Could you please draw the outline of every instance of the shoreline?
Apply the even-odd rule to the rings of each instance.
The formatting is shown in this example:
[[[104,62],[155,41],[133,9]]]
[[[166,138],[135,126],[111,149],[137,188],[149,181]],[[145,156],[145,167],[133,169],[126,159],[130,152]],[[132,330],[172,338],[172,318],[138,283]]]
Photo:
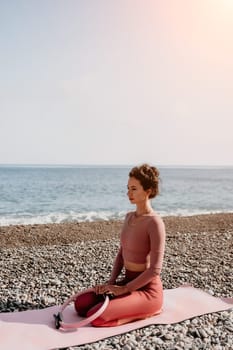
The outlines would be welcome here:
[[[8,248],[34,246],[48,246],[69,244],[83,241],[98,240],[106,240],[119,237],[120,232],[123,221],[119,220],[113,220],[109,221],[99,220],[100,221],[86,222],[58,223],[26,225],[18,225],[0,226],[0,246],[3,248]],[[189,216],[167,216],[163,218],[166,228],[166,233],[168,237],[175,234],[190,233],[207,233],[216,232],[223,233],[228,231],[233,232],[233,213],[219,213],[215,214],[205,214]]]

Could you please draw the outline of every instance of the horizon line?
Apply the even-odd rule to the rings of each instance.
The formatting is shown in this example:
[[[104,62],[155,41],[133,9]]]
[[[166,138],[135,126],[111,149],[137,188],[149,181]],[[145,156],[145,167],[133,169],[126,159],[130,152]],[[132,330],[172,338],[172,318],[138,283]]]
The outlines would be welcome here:
[[[16,167],[132,167],[136,165],[134,164],[129,164],[131,163],[126,164],[114,163],[0,163],[0,167],[7,167],[7,166],[11,167],[15,166]],[[156,167],[163,167],[170,168],[168,167],[177,168],[195,168],[199,167],[204,168],[215,168],[213,167],[222,168],[229,168],[233,167],[233,164],[157,164]],[[143,164],[143,162],[140,162],[140,164]],[[146,163],[152,163],[150,162],[144,162]]]

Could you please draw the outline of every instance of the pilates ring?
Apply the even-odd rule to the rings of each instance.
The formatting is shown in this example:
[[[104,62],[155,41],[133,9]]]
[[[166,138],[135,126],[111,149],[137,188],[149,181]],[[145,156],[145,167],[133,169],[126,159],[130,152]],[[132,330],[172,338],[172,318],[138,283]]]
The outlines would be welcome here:
[[[55,320],[55,327],[56,329],[67,330],[77,329],[86,325],[90,323],[100,316],[104,311],[107,307],[109,303],[109,296],[105,294],[104,295],[105,299],[103,304],[94,314],[75,323],[65,323],[63,313],[65,309],[70,303],[75,301],[77,297],[87,292],[91,292],[95,290],[93,288],[91,289],[85,290],[76,294],[72,296],[61,306],[61,310],[56,314],[53,315],[53,316]]]

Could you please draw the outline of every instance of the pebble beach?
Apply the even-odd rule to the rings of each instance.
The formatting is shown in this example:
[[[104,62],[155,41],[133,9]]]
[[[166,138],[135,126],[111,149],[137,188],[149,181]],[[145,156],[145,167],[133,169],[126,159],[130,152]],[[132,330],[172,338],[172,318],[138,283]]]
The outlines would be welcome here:
[[[119,236],[122,221],[95,221],[58,224],[4,226],[0,226],[0,312],[9,312],[40,308],[62,303],[72,294],[99,283],[104,283],[109,276],[115,255],[119,246]],[[162,276],[164,289],[175,288],[187,282],[216,296],[233,297],[233,213],[225,213],[182,217],[164,217],[166,229],[166,248]],[[67,348],[67,350],[90,349],[100,350],[121,349],[125,350],[138,349],[154,350],[159,349],[189,349],[196,350],[200,349],[229,350],[233,348],[233,310],[197,317],[174,325],[155,325],[103,340],[95,343]]]

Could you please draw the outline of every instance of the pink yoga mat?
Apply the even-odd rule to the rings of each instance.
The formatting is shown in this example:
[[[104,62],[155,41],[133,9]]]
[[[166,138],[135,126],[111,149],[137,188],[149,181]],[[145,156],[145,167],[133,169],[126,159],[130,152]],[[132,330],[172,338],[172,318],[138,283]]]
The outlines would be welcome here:
[[[60,306],[55,306],[40,310],[30,310],[21,312],[7,313],[0,313],[0,350],[15,350],[19,348],[26,350],[47,350],[84,344],[94,342],[109,337],[124,333],[153,324],[170,324],[179,322],[197,316],[209,313],[231,309],[233,306],[233,298],[217,298],[199,289],[187,285],[172,289],[164,290],[164,303],[163,310],[161,314],[150,318],[115,327],[97,328],[88,325],[77,330],[65,332],[55,329],[53,315],[60,310]],[[71,304],[64,312],[64,318],[66,322],[77,322],[77,316]]]

